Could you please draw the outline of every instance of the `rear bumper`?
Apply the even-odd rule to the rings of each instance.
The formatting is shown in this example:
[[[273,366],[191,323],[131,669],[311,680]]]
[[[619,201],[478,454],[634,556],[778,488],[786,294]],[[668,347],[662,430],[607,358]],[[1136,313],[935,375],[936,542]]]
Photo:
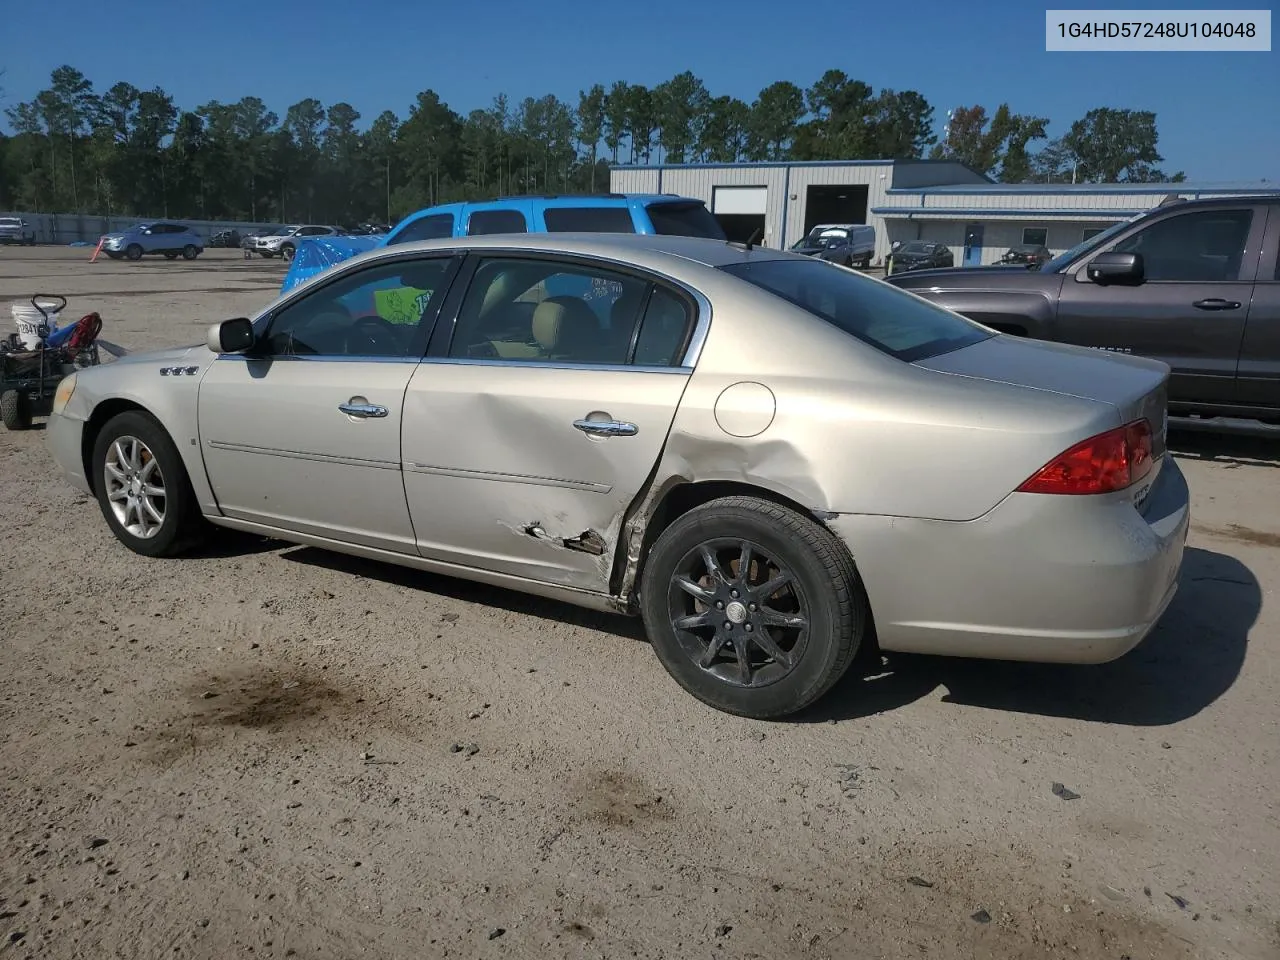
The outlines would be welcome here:
[[[49,417],[46,427],[46,442],[59,468],[64,479],[79,491],[90,496],[94,495],[84,472],[82,453],[82,439],[85,422],[61,415],[55,414]]]
[[[850,546],[867,589],[881,648],[892,651],[1039,662],[1098,663],[1115,659],[1132,649],[1151,631],[1175,595],[1190,520],[1189,495],[1185,479],[1173,458],[1166,457],[1141,515],[1124,494],[1105,497],[1012,494],[985,516],[969,523],[842,515],[829,524]]]

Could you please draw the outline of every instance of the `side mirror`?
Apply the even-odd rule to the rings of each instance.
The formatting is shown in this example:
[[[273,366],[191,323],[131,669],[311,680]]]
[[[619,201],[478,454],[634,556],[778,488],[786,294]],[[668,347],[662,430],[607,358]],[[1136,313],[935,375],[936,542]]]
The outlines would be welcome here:
[[[1144,280],[1144,265],[1142,255],[1137,253],[1106,252],[1098,255],[1087,266],[1087,276],[1090,281],[1104,285],[1112,283],[1138,284]]]
[[[254,346],[255,336],[251,321],[247,318],[234,318],[212,325],[208,330],[206,344],[211,351],[218,354],[237,354],[246,352]]]

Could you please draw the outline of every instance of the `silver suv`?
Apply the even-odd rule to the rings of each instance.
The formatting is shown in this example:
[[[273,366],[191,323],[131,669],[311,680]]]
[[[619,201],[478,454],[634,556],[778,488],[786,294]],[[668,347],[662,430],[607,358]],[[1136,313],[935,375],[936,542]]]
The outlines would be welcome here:
[[[124,231],[105,234],[101,240],[101,251],[113,259],[125,258],[134,261],[139,260],[145,254],[161,254],[171,260],[181,256],[187,260],[194,260],[204,249],[204,239],[187,226],[169,222],[152,222],[138,224]]]
[[[288,261],[292,261],[299,243],[306,239],[321,236],[337,236],[340,232],[336,227],[325,225],[287,225],[280,227],[272,233],[254,238],[252,250],[266,258],[279,256]]]

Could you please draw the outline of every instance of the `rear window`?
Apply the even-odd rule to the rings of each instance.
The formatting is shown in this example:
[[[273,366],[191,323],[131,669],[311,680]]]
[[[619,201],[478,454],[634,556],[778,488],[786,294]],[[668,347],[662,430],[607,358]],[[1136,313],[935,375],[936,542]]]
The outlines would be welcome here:
[[[945,353],[991,338],[993,334],[978,325],[890,285],[825,262],[806,258],[730,264],[721,269],[804,309],[879,350],[909,363]]]
[[[636,233],[630,210],[620,206],[614,207],[556,207],[544,209],[543,216],[548,232],[585,232]]]
[[[454,229],[454,218],[452,214],[438,214],[423,217],[408,224],[393,237],[386,241],[388,245],[451,237]]]
[[[478,210],[470,215],[468,226],[468,235],[479,235],[529,232],[524,214],[520,211],[507,209]]]
[[[662,202],[647,205],[646,209],[655,232],[662,235],[692,236],[723,240],[727,239],[723,229],[711,212],[700,202]]]

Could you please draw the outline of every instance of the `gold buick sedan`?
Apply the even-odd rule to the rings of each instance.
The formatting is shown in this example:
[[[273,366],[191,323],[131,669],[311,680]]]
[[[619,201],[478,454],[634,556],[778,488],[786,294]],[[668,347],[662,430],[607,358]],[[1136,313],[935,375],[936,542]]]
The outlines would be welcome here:
[[[1165,447],[1166,364],[1002,335],[884,282],[812,257],[708,239],[638,235],[529,234],[445,239],[385,247],[341,263],[281,296],[258,316],[220,322],[200,345],[129,357],[71,375],[60,385],[46,436],[68,481],[97,498],[106,522],[123,545],[146,556],[179,555],[214,524],[642,617],[659,661],[685,690],[717,709],[762,719],[789,715],[816,701],[840,678],[863,642],[891,651],[1087,664],[1120,657],[1151,630],[1174,595],[1189,522],[1188,487]]]

